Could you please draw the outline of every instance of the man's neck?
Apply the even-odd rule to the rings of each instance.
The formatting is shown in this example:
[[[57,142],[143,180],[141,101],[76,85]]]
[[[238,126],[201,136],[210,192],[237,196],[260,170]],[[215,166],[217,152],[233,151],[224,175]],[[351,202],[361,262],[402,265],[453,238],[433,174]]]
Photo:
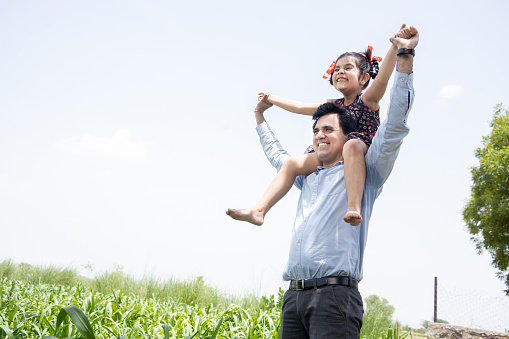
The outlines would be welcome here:
[[[333,166],[339,162],[343,162],[344,160],[342,156],[340,159],[338,159],[335,161],[331,163],[323,163],[323,165],[321,166],[328,168],[328,167],[332,167]]]

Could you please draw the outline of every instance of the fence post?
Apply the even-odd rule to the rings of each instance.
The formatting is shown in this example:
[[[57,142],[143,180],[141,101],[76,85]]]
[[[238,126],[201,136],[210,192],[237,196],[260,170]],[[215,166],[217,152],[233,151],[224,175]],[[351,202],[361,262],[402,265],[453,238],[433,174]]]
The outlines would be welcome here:
[[[434,323],[437,323],[437,278],[435,275],[434,280]]]

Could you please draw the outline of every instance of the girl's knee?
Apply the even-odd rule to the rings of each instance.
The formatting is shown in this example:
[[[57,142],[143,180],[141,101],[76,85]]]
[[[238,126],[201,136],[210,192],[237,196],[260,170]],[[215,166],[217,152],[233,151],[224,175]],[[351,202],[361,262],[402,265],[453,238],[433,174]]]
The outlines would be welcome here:
[[[292,168],[296,166],[297,165],[297,161],[296,156],[291,156],[285,160],[282,166],[282,168]]]
[[[308,175],[316,170],[317,166],[321,165],[315,153],[309,153],[309,154],[293,156],[290,157],[284,162],[280,171],[296,176],[301,175]]]
[[[343,153],[346,154],[358,155],[357,154],[365,155],[368,149],[368,147],[362,140],[358,139],[349,139],[345,144],[343,148]]]
[[[280,172],[283,172],[293,174],[297,171],[298,163],[299,163],[296,157],[295,156],[291,156],[287,159],[286,159],[282,166],[280,170]]]

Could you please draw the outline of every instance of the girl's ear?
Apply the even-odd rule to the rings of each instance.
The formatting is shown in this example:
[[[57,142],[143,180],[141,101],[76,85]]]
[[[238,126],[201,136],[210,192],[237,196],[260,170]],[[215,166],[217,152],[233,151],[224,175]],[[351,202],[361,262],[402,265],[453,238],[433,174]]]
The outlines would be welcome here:
[[[360,78],[360,82],[363,86],[366,82],[368,82],[370,78],[370,75],[367,73],[364,73]]]

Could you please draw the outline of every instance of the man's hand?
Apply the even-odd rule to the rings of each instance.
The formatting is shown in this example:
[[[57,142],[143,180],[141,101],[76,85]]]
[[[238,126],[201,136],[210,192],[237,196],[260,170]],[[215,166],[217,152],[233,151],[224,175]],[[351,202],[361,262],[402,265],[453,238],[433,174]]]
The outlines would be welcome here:
[[[402,48],[409,49],[413,49],[417,46],[419,39],[419,35],[417,30],[414,26],[407,27],[403,24],[399,32],[393,37],[392,36],[390,40],[398,49]],[[413,54],[403,54],[398,56],[397,61],[396,70],[402,73],[411,74],[413,70]]]
[[[273,106],[273,104],[269,102],[268,98],[270,94],[270,92],[260,92],[258,98],[258,103],[256,106],[254,111],[257,124],[258,125],[266,121],[263,115],[264,111]]]
[[[404,24],[403,24],[399,32],[395,36],[390,38],[390,40],[398,49],[401,48],[414,49],[417,45],[419,40],[419,36],[418,32],[416,28],[412,26],[408,27]]]
[[[269,108],[273,106],[273,105],[269,100],[270,92],[261,92],[259,93],[258,94],[258,103],[255,109],[255,111],[261,111],[261,113],[262,113]]]

